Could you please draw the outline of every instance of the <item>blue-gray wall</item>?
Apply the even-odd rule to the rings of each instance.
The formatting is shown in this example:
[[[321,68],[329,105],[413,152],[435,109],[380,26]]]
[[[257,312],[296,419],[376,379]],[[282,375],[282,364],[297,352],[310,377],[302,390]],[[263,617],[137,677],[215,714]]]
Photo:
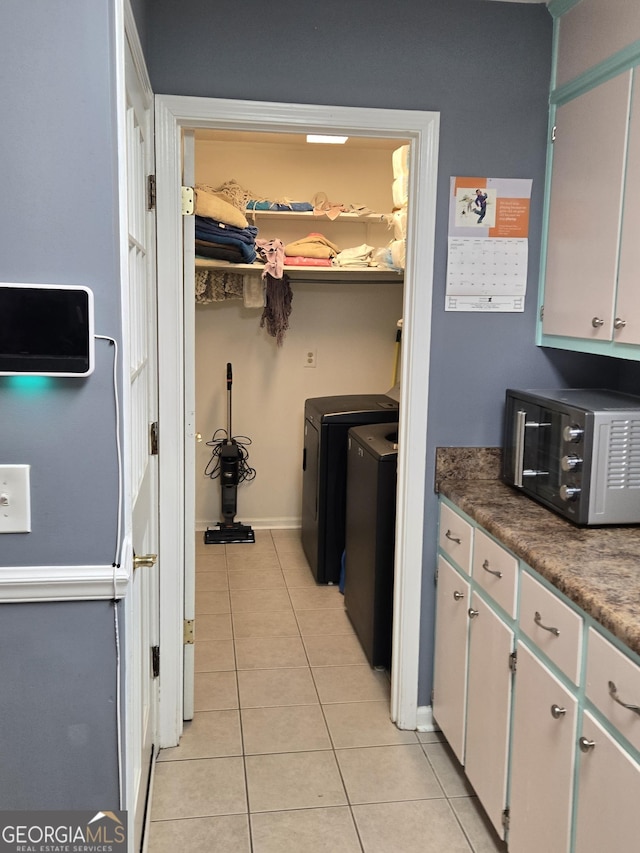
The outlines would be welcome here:
[[[3,107],[0,140],[0,282],[87,284],[95,293],[97,333],[120,338],[120,301],[116,193],[117,189],[114,82],[113,3],[108,0],[4,0],[0,6],[0,99]],[[118,808],[118,796],[113,605],[109,602],[0,604],[0,809]],[[21,386],[11,378],[0,377],[0,463],[31,464],[32,533],[0,535],[0,566],[66,566],[113,563],[116,542],[117,488],[112,377],[113,346],[98,341],[95,373],[89,378],[51,381],[38,388]]]
[[[505,387],[615,383],[616,363],[607,360],[537,349],[534,340],[553,24],[545,6],[466,0],[407,0],[392,7],[381,0],[327,0],[321,5],[282,0],[267,10],[261,2],[246,0],[240,8],[229,0],[210,3],[206,0],[155,0],[147,6],[147,59],[154,91],[162,94],[440,111],[441,121],[435,260],[425,536],[420,704],[428,704],[431,681],[436,516],[437,502],[432,490],[434,450],[439,445],[495,446],[501,443],[502,403]],[[524,314],[499,315],[457,314],[444,312],[449,178],[455,175],[533,178],[529,255],[529,287]]]
[[[377,0],[328,1],[320,5],[283,2],[269,6],[249,0],[240,5],[224,0],[136,0],[135,5],[155,91],[163,93],[440,111],[442,120],[434,303],[429,472],[436,444],[497,444],[500,437],[498,413],[505,385],[618,381],[606,360],[546,354],[533,346],[551,25],[543,6],[460,0],[411,0],[392,7]],[[96,332],[120,337],[116,212],[114,55],[111,0],[4,0],[0,7],[0,50],[3,123],[0,139],[0,281],[89,284],[96,294]],[[114,613],[109,602],[0,605],[0,808],[115,808],[117,804]],[[85,380],[59,380],[40,390],[17,389],[12,380],[0,378],[0,463],[32,464],[32,533],[0,536],[0,566],[110,564],[114,552],[117,490],[110,346],[98,341],[96,374]],[[448,178],[461,173],[534,179],[528,308],[524,315],[492,317],[443,314]],[[421,702],[427,703],[430,680],[434,499],[427,497]],[[633,386],[638,372],[625,365],[622,379]]]

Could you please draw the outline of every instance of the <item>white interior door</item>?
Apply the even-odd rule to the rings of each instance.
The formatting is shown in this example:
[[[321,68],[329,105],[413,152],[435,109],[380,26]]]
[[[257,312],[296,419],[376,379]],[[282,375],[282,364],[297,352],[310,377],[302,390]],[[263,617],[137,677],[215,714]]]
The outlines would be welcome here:
[[[154,662],[159,660],[159,575],[156,563],[158,550],[158,464],[151,440],[151,427],[157,420],[157,346],[154,213],[148,209],[147,176],[153,172],[153,101],[151,92],[127,38],[125,62],[126,112],[125,136],[126,148],[126,207],[127,291],[123,302],[124,316],[129,320],[124,332],[126,342],[123,367],[125,402],[125,478],[131,515],[131,540],[134,558],[130,588],[125,604],[127,631],[127,728],[128,806],[136,851],[140,849],[147,793],[154,753],[158,683]],[[136,556],[141,563],[136,567]]]
[[[184,565],[184,620],[195,622],[195,461],[195,332],[185,335],[184,348],[184,402],[185,428],[184,491],[185,560]],[[193,216],[183,216],[184,318],[185,329],[195,330],[195,225]],[[188,721],[194,717],[194,666],[195,644],[191,641],[183,643],[183,718]],[[193,186],[195,182],[195,135],[193,130],[183,130],[183,186]]]

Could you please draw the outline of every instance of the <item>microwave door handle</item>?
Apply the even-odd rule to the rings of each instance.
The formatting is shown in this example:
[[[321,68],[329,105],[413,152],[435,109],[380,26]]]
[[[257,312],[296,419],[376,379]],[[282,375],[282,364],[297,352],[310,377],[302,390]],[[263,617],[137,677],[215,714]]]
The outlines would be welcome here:
[[[514,486],[523,488],[524,449],[525,441],[526,411],[522,410],[518,410],[515,414],[515,438],[513,452]]]

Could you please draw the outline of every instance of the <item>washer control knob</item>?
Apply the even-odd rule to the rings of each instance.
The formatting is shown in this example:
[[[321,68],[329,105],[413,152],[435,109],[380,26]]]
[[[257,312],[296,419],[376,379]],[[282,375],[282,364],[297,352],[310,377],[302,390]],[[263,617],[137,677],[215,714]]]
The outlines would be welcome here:
[[[574,501],[576,500],[581,491],[580,487],[565,485],[560,486],[560,495],[561,499],[567,502]]]
[[[582,458],[574,454],[570,454],[562,457],[561,462],[561,466],[563,471],[568,472],[573,470],[577,470],[582,463],[583,462]]]
[[[576,425],[569,425],[564,428],[563,433],[563,437],[566,442],[570,442],[575,443],[579,442],[584,434],[584,429]]]

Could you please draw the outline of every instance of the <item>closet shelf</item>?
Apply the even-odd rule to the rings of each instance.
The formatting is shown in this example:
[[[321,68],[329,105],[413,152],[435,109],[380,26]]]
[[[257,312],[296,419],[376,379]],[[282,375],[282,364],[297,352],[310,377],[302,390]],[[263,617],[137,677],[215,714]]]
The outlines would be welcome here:
[[[352,283],[403,283],[404,273],[400,271],[376,267],[341,267],[285,266],[284,270],[291,280],[295,282],[309,281],[315,283],[325,282],[329,283],[342,281]],[[264,271],[264,264],[260,263],[248,264],[236,264],[225,261],[196,257],[195,262],[196,269],[220,269],[239,273],[260,272]]]
[[[372,224],[378,223],[387,224],[391,221],[392,214],[388,213],[377,213],[373,212],[368,214],[362,215],[350,212],[343,212],[333,219],[327,216],[326,213],[316,213],[312,211],[287,211],[251,209],[244,210],[245,215],[250,221],[254,216],[257,218],[269,218],[291,220],[299,220],[324,221],[328,223],[347,220],[354,222],[359,221],[363,223]]]

